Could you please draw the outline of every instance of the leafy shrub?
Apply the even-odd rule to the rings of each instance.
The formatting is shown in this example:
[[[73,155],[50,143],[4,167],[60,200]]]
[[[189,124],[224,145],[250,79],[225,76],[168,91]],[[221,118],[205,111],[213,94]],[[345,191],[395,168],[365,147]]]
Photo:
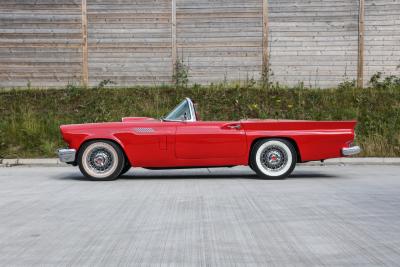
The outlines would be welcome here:
[[[215,84],[208,86],[195,85],[189,86],[183,91],[172,86],[120,88],[95,88],[87,89],[71,86],[65,89],[53,90],[12,90],[0,92],[0,157],[55,157],[54,149],[65,146],[59,132],[59,125],[64,124],[110,121],[118,121],[125,116],[145,116],[158,118],[165,114],[185,96],[190,97],[199,103],[201,117],[205,120],[235,120],[246,118],[295,119],[328,120],[344,120],[357,119],[357,142],[363,147],[363,156],[400,156],[400,87],[398,78],[383,78],[378,75],[371,81],[371,87],[363,89],[356,88],[353,82],[346,82],[333,89],[307,89],[300,85],[289,89],[276,84],[267,89],[252,82],[229,84]]]

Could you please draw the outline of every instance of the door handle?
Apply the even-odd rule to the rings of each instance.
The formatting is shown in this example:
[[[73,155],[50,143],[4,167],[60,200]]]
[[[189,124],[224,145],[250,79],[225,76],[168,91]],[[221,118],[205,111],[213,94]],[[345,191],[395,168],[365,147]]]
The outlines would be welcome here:
[[[240,129],[241,127],[241,125],[240,124],[237,124],[233,125],[227,125],[226,127],[230,129]]]

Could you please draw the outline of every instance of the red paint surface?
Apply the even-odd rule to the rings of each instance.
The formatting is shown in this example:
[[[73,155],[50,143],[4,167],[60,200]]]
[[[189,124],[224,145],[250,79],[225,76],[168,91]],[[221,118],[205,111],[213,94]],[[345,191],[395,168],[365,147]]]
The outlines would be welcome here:
[[[115,141],[122,147],[132,166],[137,167],[176,167],[248,165],[249,155],[252,143],[261,138],[285,138],[294,142],[300,155],[300,162],[341,157],[341,149],[348,146],[354,139],[354,128],[357,121],[301,121],[279,120],[245,120],[234,122],[207,122],[203,121],[191,122],[165,122],[148,118],[124,118],[122,122],[70,125],[64,125],[60,127],[64,140],[68,143],[70,148],[78,150],[85,141],[96,139],[107,139]],[[231,128],[239,124],[241,128]]]

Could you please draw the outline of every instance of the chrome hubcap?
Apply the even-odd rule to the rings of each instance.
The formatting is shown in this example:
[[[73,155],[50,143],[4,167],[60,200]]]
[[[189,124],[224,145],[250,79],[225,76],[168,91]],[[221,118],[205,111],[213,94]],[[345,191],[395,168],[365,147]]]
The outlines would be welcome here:
[[[113,159],[112,154],[107,149],[103,148],[97,148],[92,150],[89,154],[87,161],[91,169],[97,173],[103,173],[107,171],[112,167]]]
[[[94,158],[94,163],[96,166],[97,167],[103,167],[106,163],[107,161],[108,163],[108,158],[107,154],[103,153],[98,153]]]
[[[266,148],[265,148],[261,154],[261,162],[264,168],[265,168],[272,171],[278,171],[285,167],[285,166],[287,162],[287,155],[284,149],[281,148],[277,146],[270,146]]]

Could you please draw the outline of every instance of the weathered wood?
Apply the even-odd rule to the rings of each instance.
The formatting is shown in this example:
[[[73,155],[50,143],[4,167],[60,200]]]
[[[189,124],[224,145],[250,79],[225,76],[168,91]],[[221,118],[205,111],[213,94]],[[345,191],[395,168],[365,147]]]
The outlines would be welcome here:
[[[170,83],[178,55],[189,68],[189,82],[203,83],[244,80],[251,78],[260,79],[263,69],[271,68],[271,80],[291,85],[303,82],[307,86],[332,87],[345,80],[357,80],[358,85],[365,85],[367,78],[379,71],[387,75],[400,75],[400,0],[361,0],[357,1],[335,0],[137,0],[2,0],[0,7],[0,86],[26,86],[27,82],[34,86],[64,86],[68,83],[78,83],[94,85],[105,79],[109,79],[121,85]],[[365,75],[365,79],[359,80],[361,74]],[[362,9],[360,1],[365,2]]]
[[[172,74],[174,78],[176,74],[177,59],[178,61],[177,54],[177,38],[176,19],[176,0],[171,0],[171,6],[172,4],[171,11],[171,48],[172,68]]]
[[[178,53],[189,70],[190,81],[205,83],[215,82],[215,77],[219,77],[219,81],[235,81],[240,79],[255,78],[259,78],[262,72],[263,42],[263,0],[252,0],[248,1],[234,0],[201,0],[197,1],[189,0],[177,0],[177,39]],[[203,73],[208,73],[209,80]]]
[[[358,30],[358,55],[357,76],[357,87],[362,88],[363,86],[364,65],[364,30],[365,4],[365,0],[359,0],[359,9]]]
[[[87,14],[87,2],[86,0],[82,0],[81,8],[82,12],[82,85],[86,87],[86,85],[87,87],[89,82],[88,61],[88,35]]]
[[[365,43],[364,58],[364,86],[367,84],[370,77],[378,72],[382,72],[383,75],[393,75],[400,76],[400,0],[365,0],[365,30],[364,39]]]
[[[173,73],[173,37],[172,14],[173,5],[172,0],[156,0],[152,1],[140,0],[120,0],[116,1],[108,0],[91,0],[88,5],[88,23],[89,27],[88,44],[90,54],[89,59],[90,85],[95,85],[105,79],[109,79],[121,86],[134,84],[163,83],[170,83]],[[144,76],[141,78],[134,78],[140,75]],[[131,74],[131,79],[127,78]]]
[[[335,86],[342,81],[356,79],[358,35],[358,4],[353,1],[341,0],[330,1],[322,0],[269,0],[269,24],[270,52],[271,80],[290,85],[295,85],[301,82],[308,86],[317,87]],[[329,71],[329,80],[324,80],[326,71]]]
[[[78,83],[81,78],[81,7],[80,0],[40,0],[36,1],[28,0],[2,0],[0,7],[0,87],[7,86],[17,86],[31,84],[31,86],[48,86],[53,85],[64,86],[68,83]]]
[[[263,52],[262,75],[264,80],[268,79],[269,73],[269,37],[268,39],[269,33],[269,28],[268,7],[268,0],[263,0],[263,7],[262,5],[263,13],[263,37],[262,42]]]

